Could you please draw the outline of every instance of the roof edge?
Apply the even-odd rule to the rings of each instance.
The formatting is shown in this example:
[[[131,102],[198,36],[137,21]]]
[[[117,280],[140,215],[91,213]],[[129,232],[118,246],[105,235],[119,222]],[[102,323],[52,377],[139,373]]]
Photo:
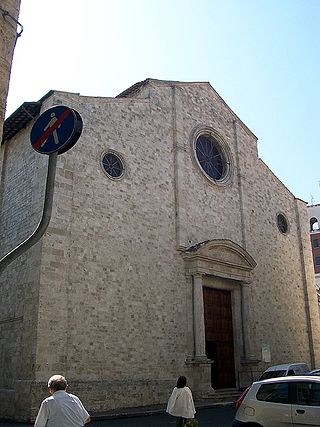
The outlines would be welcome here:
[[[54,90],[50,90],[41,98],[37,101],[29,102],[25,102],[19,107],[4,121],[2,138],[1,145],[8,141],[16,135],[19,131],[27,126],[27,124],[39,114],[41,107],[44,101],[54,94]]]
[[[148,82],[153,79],[148,78],[144,80],[136,83],[129,87],[119,94],[114,97],[116,98],[121,98],[130,96],[137,92],[140,88],[148,83]]]

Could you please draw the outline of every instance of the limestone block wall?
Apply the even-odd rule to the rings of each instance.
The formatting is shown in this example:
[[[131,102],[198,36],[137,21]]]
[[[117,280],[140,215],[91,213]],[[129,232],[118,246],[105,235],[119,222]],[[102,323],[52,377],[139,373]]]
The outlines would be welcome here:
[[[187,247],[189,239],[194,243],[212,239],[229,239],[241,244],[241,230],[239,189],[236,171],[236,148],[234,136],[233,122],[234,118],[229,110],[221,103],[221,99],[205,84],[196,84],[188,86],[182,86],[176,90],[177,122],[178,145],[182,147],[182,154],[180,158],[179,168],[182,178],[179,183],[180,206],[179,213],[179,221],[181,225],[180,242],[182,246]],[[214,130],[221,136],[231,152],[232,169],[232,177],[226,185],[222,186],[215,185],[208,180],[195,162],[193,146],[192,146],[194,130],[201,126],[208,127]]]
[[[318,343],[310,349],[308,332],[309,322],[304,303],[307,288],[310,295],[308,300],[311,308],[311,320],[314,330],[319,330],[319,317],[316,309],[312,278],[310,274],[312,267],[307,232],[305,226],[306,206],[301,202],[299,206],[301,220],[297,218],[296,199],[262,162],[258,157],[255,137],[237,119],[214,91],[208,91],[204,84],[180,85],[176,90],[176,101],[178,146],[182,152],[180,165],[182,178],[179,184],[180,204],[179,214],[180,228],[180,244],[186,246],[188,241],[198,241],[223,238],[230,239],[246,248],[257,262],[252,289],[252,332],[256,340],[255,354],[261,359],[261,343],[270,344],[273,363],[279,363],[290,360],[305,361],[313,366],[315,357],[318,361],[320,348]],[[190,142],[190,134],[199,123],[211,127],[218,132],[230,149],[233,166],[233,175],[227,185],[219,187],[209,182],[192,160],[192,150]],[[277,213],[283,213],[289,221],[289,233],[284,235],[277,229]],[[302,238],[304,253],[299,249]],[[277,328],[273,327],[277,318]],[[261,364],[260,369],[264,369],[265,365]]]
[[[76,109],[83,116],[83,134],[73,149],[58,157],[53,213],[49,227],[40,244],[16,262],[26,262],[26,269],[9,266],[3,278],[3,295],[10,307],[15,307],[21,319],[20,344],[5,337],[7,352],[25,349],[31,362],[12,375],[11,385],[2,381],[9,393],[15,390],[16,412],[21,418],[34,416],[41,400],[46,394],[46,380],[51,374],[61,372],[68,378],[73,391],[81,397],[88,408],[95,411],[124,406],[135,406],[166,401],[176,377],[191,369],[184,362],[193,355],[192,281],[186,275],[181,251],[196,242],[213,239],[229,239],[246,249],[256,261],[251,289],[251,327],[254,351],[259,359],[262,344],[270,344],[273,363],[319,360],[319,343],[316,335],[319,325],[312,288],[312,263],[305,227],[305,206],[291,194],[258,157],[256,139],[208,84],[175,84],[151,81],[129,98],[99,98],[56,92],[43,103],[42,111],[55,104],[64,104]],[[41,209],[46,158],[31,151],[28,127],[7,144],[2,201],[4,215],[1,219],[4,228],[13,230],[4,247],[12,246],[33,227]],[[203,175],[193,157],[192,136],[199,125],[213,128],[229,148],[232,172],[230,180],[223,187],[213,184]],[[111,149],[124,158],[125,174],[121,180],[113,180],[106,176],[101,166],[101,155]],[[278,231],[276,219],[280,211],[288,218],[289,232],[284,235]],[[28,403],[24,403],[20,383],[30,390]],[[18,198],[11,196],[15,191],[25,195],[26,201],[19,205]],[[24,173],[16,174],[16,162],[23,171],[26,163],[33,165]],[[10,290],[13,283],[18,283],[19,296]],[[15,221],[11,221],[9,212],[18,212]],[[304,301],[306,296],[310,304],[308,315]],[[18,334],[11,328],[9,332],[13,337]],[[27,342],[27,330],[31,337]]]
[[[1,0],[0,19],[0,139],[2,139],[2,133],[5,110],[8,89],[13,55],[13,53],[16,41],[16,23],[5,13],[8,12],[13,18],[17,19],[18,17],[20,6],[20,0]]]
[[[42,244],[43,257],[40,284],[36,371],[36,381],[44,381],[50,372],[62,370],[71,381],[84,382],[100,387],[97,396],[108,390],[113,397],[99,400],[90,395],[90,409],[100,410],[106,407],[147,404],[155,401],[154,393],[150,393],[150,381],[157,385],[157,400],[165,401],[173,385],[172,381],[183,368],[188,352],[185,327],[188,318],[185,305],[186,295],[183,263],[176,249],[173,180],[173,162],[171,121],[167,113],[171,111],[165,104],[160,108],[151,104],[148,100],[96,99],[56,93],[49,103],[56,104],[62,102],[78,110],[84,121],[83,135],[71,151],[59,157],[56,180],[55,205],[51,222]],[[101,154],[109,148],[123,155],[126,171],[124,178],[117,182],[110,180],[104,173],[100,165]],[[127,393],[123,400],[115,390],[125,383],[137,391],[129,397]]]
[[[0,7],[0,145],[2,140],[3,128],[8,90],[13,56],[14,49],[16,42],[16,24],[11,18],[17,19],[18,17],[20,6],[20,0],[2,0]],[[3,156],[3,151],[0,149],[0,185],[1,183]]]
[[[228,238],[245,247],[253,256],[258,264],[254,272],[254,282],[252,288],[252,333],[256,338],[255,353],[261,359],[261,343],[270,344],[273,363],[280,363],[287,360],[305,361],[312,365],[319,357],[319,344],[310,347],[309,336],[310,321],[314,330],[319,330],[319,321],[316,308],[312,277],[310,275],[312,268],[307,232],[305,225],[306,205],[302,202],[297,202],[295,198],[258,157],[255,137],[235,116],[214,91],[209,91],[205,84],[179,84],[175,91],[175,100],[177,123],[177,146],[181,153],[180,162],[179,200],[180,244],[185,247],[189,241],[201,241],[216,238]],[[193,155],[190,138],[192,130],[200,124],[211,127],[218,132],[230,149],[233,169],[233,175],[227,185],[218,187],[210,183],[199,170],[192,160]],[[288,220],[290,233],[283,235],[277,228],[277,216],[281,212]],[[305,303],[306,291],[310,306],[311,314],[306,313]],[[150,95],[150,86],[148,94],[151,99],[160,97],[155,88],[156,95]],[[157,90],[163,92],[169,89],[162,87]],[[274,327],[275,319],[278,319],[276,331]],[[264,369],[265,365],[261,364],[260,369]],[[269,310],[274,306],[274,311]],[[300,213],[297,217],[297,209]]]
[[[16,381],[23,378],[29,380],[33,379],[36,348],[36,342],[37,320],[41,255],[41,241],[37,245],[10,264],[0,276],[0,296],[1,302],[0,325],[0,395],[2,416],[10,417],[14,412],[14,392]],[[42,209],[44,184],[46,176],[46,165],[44,157],[38,154],[32,149],[27,136],[30,130],[29,126],[24,133],[19,134],[7,144],[0,146],[3,160],[2,176],[0,192],[0,254],[1,258],[26,239],[34,230],[41,217]],[[24,399],[29,399],[28,393],[23,393]]]
[[[257,263],[254,273],[253,299],[256,303],[255,308],[255,329],[257,340],[257,354],[261,354],[261,348],[262,344],[270,345],[272,364],[283,363],[283,361],[304,361],[311,366],[312,358],[308,337],[308,321],[305,310],[304,279],[304,267],[299,251],[300,238],[296,215],[296,202],[292,196],[261,162],[257,172],[255,191],[252,190],[252,182],[248,182],[247,191],[253,200],[260,204],[260,211],[256,209],[257,204],[253,202],[247,224],[248,232],[248,251],[254,251]],[[289,233],[284,235],[277,229],[277,213],[283,213],[287,218],[289,225]],[[269,307],[273,307],[271,312]],[[262,368],[266,367],[266,363]]]
[[[262,343],[269,343],[274,363],[290,360],[311,362],[307,330],[308,326],[304,304],[303,268],[301,264],[294,197],[258,158],[255,137],[240,123],[234,126],[235,117],[216,94],[203,85],[180,85],[173,95],[171,85],[153,85],[146,100],[130,99],[105,100],[82,98],[66,99],[84,116],[85,132],[76,147],[60,159],[63,165],[56,181],[64,200],[56,204],[63,207],[56,229],[68,230],[69,238],[57,241],[62,244],[56,260],[63,254],[65,265],[63,276],[64,290],[57,270],[48,281],[47,266],[43,265],[43,288],[46,299],[48,286],[69,308],[76,294],[78,307],[62,309],[59,328],[64,329],[62,320],[70,327],[64,345],[67,370],[74,379],[86,372],[87,379],[127,380],[128,371],[123,367],[130,365],[130,377],[143,381],[149,376],[166,379],[181,367],[189,350],[185,327],[179,327],[178,314],[182,315],[190,330],[190,318],[184,305],[179,313],[167,300],[167,294],[183,302],[190,294],[190,289],[185,290],[184,267],[175,248],[188,245],[188,241],[227,238],[245,247],[257,260],[252,293],[252,328],[256,338],[255,351],[259,358]],[[190,135],[199,123],[216,129],[230,148],[234,169],[232,178],[226,186],[218,188],[208,182],[193,162]],[[127,174],[121,182],[114,182],[105,177],[99,165],[100,154],[109,147],[123,155]],[[44,336],[52,321],[44,312],[39,332],[39,379],[44,375],[46,367],[41,346],[41,329]],[[179,151],[179,211],[175,222],[174,188],[177,178],[174,174],[174,143]],[[277,228],[276,219],[279,212],[285,213],[291,229],[287,235],[282,235]],[[46,238],[45,248],[57,250],[55,231]],[[106,332],[110,323],[117,325],[117,334]],[[77,327],[83,316],[88,319],[81,332]],[[95,340],[87,340],[95,324]],[[52,363],[52,367],[59,366],[61,354]],[[71,242],[69,256],[64,248],[67,241]],[[155,336],[162,345],[154,348]],[[279,320],[277,329],[273,327],[275,318]],[[125,306],[125,311],[117,312],[119,306]],[[178,226],[178,242],[174,235]],[[53,263],[47,255],[45,263]],[[242,192],[242,212],[239,188]],[[174,125],[177,131],[174,142]],[[176,362],[169,364],[170,357]]]

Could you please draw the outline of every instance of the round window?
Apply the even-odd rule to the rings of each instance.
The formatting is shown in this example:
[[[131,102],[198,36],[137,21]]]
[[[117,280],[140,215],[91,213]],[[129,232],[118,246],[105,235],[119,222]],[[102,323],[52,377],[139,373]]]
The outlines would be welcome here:
[[[114,179],[118,179],[122,177],[124,173],[124,167],[122,159],[118,155],[113,152],[108,152],[104,154],[103,155],[101,160],[102,166],[105,172],[109,177]]]
[[[285,234],[287,233],[289,228],[287,219],[286,218],[283,214],[278,214],[277,217],[277,223],[278,229],[279,229],[281,233]]]
[[[226,151],[222,147],[215,137],[213,137],[211,133],[200,133],[195,140],[194,145],[194,149],[195,157],[199,166],[207,177],[211,180],[217,183],[224,183],[229,177],[230,168],[227,160]]]

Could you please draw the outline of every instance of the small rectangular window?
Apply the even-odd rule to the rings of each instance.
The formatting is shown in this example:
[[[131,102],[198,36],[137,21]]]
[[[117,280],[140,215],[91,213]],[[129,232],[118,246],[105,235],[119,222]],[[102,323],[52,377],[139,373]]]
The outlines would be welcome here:
[[[317,256],[315,259],[315,263],[318,267],[320,264],[320,256]]]
[[[297,383],[297,404],[301,405],[314,406],[320,406],[320,383],[315,383],[304,382],[300,383]]]
[[[314,239],[313,242],[313,246],[314,248],[318,248],[319,247],[319,243],[318,239]]]
[[[280,382],[282,383],[274,383],[262,385],[261,386],[256,396],[258,400],[277,403],[284,403],[282,404],[288,403],[289,399],[289,395],[288,390],[289,390],[288,383],[284,383]]]

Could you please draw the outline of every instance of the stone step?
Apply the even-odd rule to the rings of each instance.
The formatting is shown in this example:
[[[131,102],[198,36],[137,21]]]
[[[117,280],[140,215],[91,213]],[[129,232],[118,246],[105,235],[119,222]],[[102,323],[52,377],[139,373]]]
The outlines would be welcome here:
[[[210,393],[210,398],[214,400],[216,402],[236,402],[239,397],[241,396],[242,392],[237,389],[217,389],[219,390],[215,390],[211,395]]]

